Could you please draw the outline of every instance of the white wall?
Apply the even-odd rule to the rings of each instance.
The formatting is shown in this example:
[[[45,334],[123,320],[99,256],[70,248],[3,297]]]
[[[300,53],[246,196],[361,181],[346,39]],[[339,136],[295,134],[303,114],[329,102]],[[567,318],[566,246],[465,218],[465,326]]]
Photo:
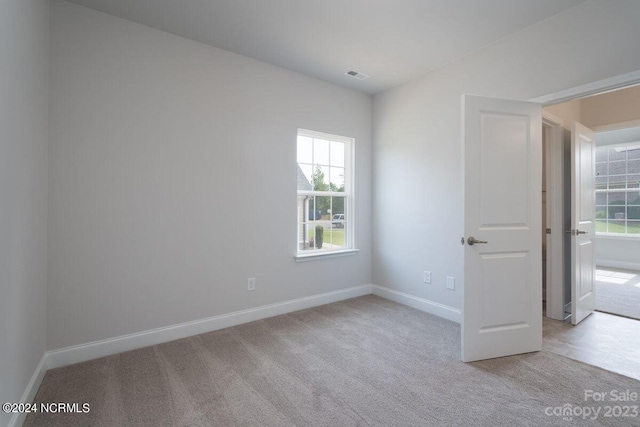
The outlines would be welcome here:
[[[55,349],[222,314],[266,304],[371,283],[371,161],[372,97],[69,3],[56,1],[52,3],[50,155],[49,287],[47,305],[48,349]],[[298,127],[356,138],[356,239],[360,252],[353,256],[296,263],[296,133]],[[247,277],[257,277],[257,291],[248,294],[246,290]]]
[[[0,15],[0,163],[0,402],[19,402],[45,350],[45,315],[47,224],[47,142],[48,1],[44,0],[3,0]],[[0,425],[8,425],[11,415],[0,411]]]
[[[471,94],[525,100],[640,69],[640,26],[636,25],[640,17],[640,1],[589,1],[404,85],[374,98],[374,232],[373,277],[374,283],[460,309],[462,286],[458,285],[455,291],[445,290],[445,275],[454,275],[461,284],[463,277],[463,246],[459,243],[463,232],[463,162],[461,148],[461,94]],[[422,281],[422,270],[432,270],[433,283],[429,286]]]

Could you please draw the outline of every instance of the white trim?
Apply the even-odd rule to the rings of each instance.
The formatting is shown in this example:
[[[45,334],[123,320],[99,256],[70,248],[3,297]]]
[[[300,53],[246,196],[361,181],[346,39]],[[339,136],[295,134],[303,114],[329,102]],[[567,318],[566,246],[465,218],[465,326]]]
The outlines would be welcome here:
[[[630,270],[640,271],[640,263],[628,262],[615,260],[597,259],[596,264],[597,267],[620,268]]]
[[[563,184],[564,174],[563,152],[564,148],[563,140],[564,124],[562,120],[550,113],[543,110],[543,131],[546,138],[546,205],[547,219],[546,228],[551,229],[551,234],[545,234],[547,244],[546,263],[546,286],[544,290],[546,299],[546,316],[553,319],[564,320],[564,242],[565,236],[563,222],[564,192]]]
[[[48,353],[45,352],[42,357],[33,374],[19,402],[14,403],[30,403],[34,400],[48,367]],[[14,413],[9,422],[7,427],[18,427],[22,425],[26,419],[27,413]]]
[[[453,321],[457,323],[461,323],[461,310],[429,300],[377,285],[372,285],[373,294],[407,306]]]
[[[360,249],[347,249],[345,250],[340,250],[332,251],[330,250],[322,252],[319,251],[315,252],[307,253],[301,252],[297,255],[295,257],[296,262],[304,262],[322,259],[355,255]]]
[[[580,98],[584,98],[593,95],[600,94],[622,88],[640,84],[640,70],[586,84],[575,87],[550,94],[531,99],[529,101],[540,103],[544,105],[548,105],[560,103]]]
[[[323,132],[316,131],[300,128],[297,129],[297,134],[303,136],[313,138],[330,140],[331,141],[340,142],[350,144],[348,143],[353,143],[354,139],[353,137],[349,137],[335,134],[331,134]]]
[[[367,284],[335,291],[286,301],[216,316],[195,321],[188,322],[93,342],[65,348],[54,350],[48,352],[48,365],[50,369],[90,360],[144,347],[163,343],[246,323],[292,312],[356,297],[372,294],[372,284]]]

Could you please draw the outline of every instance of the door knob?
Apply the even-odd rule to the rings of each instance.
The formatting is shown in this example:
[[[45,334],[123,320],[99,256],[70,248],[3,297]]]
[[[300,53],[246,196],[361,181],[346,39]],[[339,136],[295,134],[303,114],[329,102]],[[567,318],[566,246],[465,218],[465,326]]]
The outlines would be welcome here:
[[[572,229],[570,230],[566,230],[566,233],[569,234],[573,235],[588,234],[588,232],[587,231],[583,231],[576,229]]]
[[[471,246],[472,246],[475,244],[486,244],[489,242],[475,239],[475,237],[471,236],[467,239],[467,243]]]

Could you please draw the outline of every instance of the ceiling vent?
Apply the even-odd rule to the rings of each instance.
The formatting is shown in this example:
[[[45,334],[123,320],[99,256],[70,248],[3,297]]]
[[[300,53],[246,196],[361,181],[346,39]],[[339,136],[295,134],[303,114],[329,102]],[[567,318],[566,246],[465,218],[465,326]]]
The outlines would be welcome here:
[[[363,80],[369,78],[369,76],[365,74],[358,72],[354,70],[351,70],[345,73],[348,75],[358,80]]]

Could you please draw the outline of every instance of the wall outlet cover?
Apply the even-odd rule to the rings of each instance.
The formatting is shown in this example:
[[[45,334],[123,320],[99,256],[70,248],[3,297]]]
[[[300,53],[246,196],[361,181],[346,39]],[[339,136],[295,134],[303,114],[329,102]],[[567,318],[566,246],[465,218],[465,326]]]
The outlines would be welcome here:
[[[431,283],[431,272],[429,271],[424,271],[423,279],[425,283]]]
[[[455,278],[450,276],[447,276],[446,279],[446,288],[450,290],[455,290]]]

